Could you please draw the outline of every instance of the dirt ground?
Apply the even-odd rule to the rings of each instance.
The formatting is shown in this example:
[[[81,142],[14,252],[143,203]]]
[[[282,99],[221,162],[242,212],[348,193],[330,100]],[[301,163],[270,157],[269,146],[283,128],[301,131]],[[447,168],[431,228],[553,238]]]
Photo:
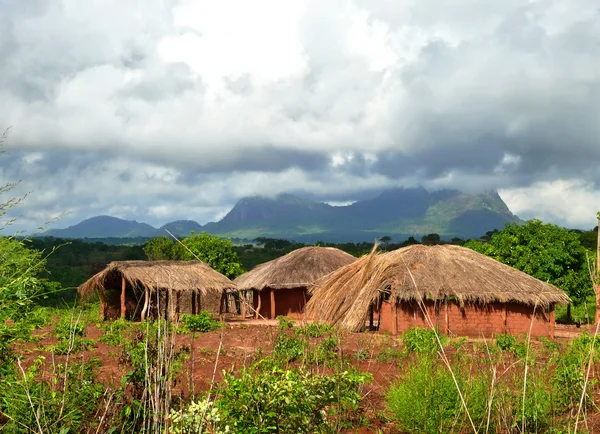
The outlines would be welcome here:
[[[184,350],[187,355],[183,365],[183,369],[173,390],[173,396],[185,399],[194,394],[209,390],[212,383],[221,381],[223,371],[235,371],[256,361],[257,354],[265,355],[271,352],[278,329],[276,320],[243,320],[226,320],[226,326],[214,332],[176,335],[176,350]],[[399,337],[376,333],[342,333],[340,353],[362,371],[370,372],[373,376],[373,381],[362,390],[361,412],[369,421],[370,427],[348,432],[370,433],[374,432],[393,433],[398,432],[382,422],[380,416],[385,408],[385,393],[401,372],[401,368],[395,359],[388,362],[378,361],[376,357],[382,349],[398,346]],[[122,378],[131,368],[122,361],[122,349],[99,342],[99,338],[103,335],[103,331],[91,323],[86,330],[86,338],[95,340],[95,344],[85,351],[70,355],[71,360],[81,362],[97,357],[101,365],[98,369],[98,380],[106,386],[120,387]],[[22,355],[25,368],[39,355],[46,356],[44,364],[60,363],[65,356],[50,356],[42,348],[56,343],[51,326],[33,332],[39,339],[37,343],[27,343],[19,347],[18,352]],[[585,329],[581,327],[556,325],[556,342],[565,342],[582,333]],[[52,372],[51,366],[47,366],[46,373]]]

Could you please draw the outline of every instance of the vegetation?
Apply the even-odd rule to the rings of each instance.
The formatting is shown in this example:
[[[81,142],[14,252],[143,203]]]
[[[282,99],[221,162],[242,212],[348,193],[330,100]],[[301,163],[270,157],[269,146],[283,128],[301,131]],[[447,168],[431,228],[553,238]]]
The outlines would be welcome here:
[[[488,242],[473,240],[464,245],[544,281],[557,286],[566,291],[576,305],[587,302],[587,298],[594,295],[586,257],[586,249],[582,246],[580,234],[552,224],[544,224],[538,220],[532,220],[523,225],[507,224],[504,230],[493,233]]]
[[[180,241],[176,240],[172,240],[163,236],[154,238],[144,246],[144,252],[149,260],[201,260],[209,265],[214,269],[224,275],[230,278],[234,278],[243,273],[243,269],[237,254],[234,250],[231,240],[212,235],[203,232],[200,234],[191,234],[191,236]]]

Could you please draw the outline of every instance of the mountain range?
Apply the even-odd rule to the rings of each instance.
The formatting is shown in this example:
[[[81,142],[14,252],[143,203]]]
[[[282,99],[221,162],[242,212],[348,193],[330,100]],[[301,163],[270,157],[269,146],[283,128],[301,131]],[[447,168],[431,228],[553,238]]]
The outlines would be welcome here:
[[[202,231],[234,238],[250,240],[259,237],[283,238],[306,242],[323,241],[340,242],[372,241],[376,238],[386,235],[398,240],[412,236],[419,236],[430,233],[438,233],[444,238],[458,237],[465,238],[478,237],[493,229],[502,229],[507,222],[523,222],[512,213],[496,191],[473,194],[452,190],[428,191],[420,186],[419,188],[398,188],[386,190],[374,198],[358,201],[346,206],[334,206],[324,203],[305,199],[289,194],[281,194],[272,198],[257,196],[242,198],[221,221],[203,225],[191,220],[182,220],[170,222],[159,228],[142,223],[105,216],[96,216],[64,229],[50,230],[41,235],[66,238],[149,237],[166,234],[165,229],[179,236],[188,236],[192,230],[197,233]]]

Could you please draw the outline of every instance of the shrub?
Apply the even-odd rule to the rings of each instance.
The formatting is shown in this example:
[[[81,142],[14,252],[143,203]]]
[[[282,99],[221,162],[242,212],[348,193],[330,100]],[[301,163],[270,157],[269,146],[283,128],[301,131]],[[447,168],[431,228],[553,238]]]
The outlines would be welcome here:
[[[517,343],[515,336],[508,334],[499,334],[496,338],[496,344],[501,350],[506,351],[512,351],[515,347]]]
[[[317,338],[323,336],[323,335],[332,331],[332,327],[325,323],[316,322],[312,323],[309,323],[304,326],[299,328],[295,330],[296,335],[301,336],[312,337]]]
[[[181,321],[183,329],[187,331],[194,332],[209,332],[217,329],[223,326],[219,321],[215,319],[211,313],[207,311],[202,311],[201,313],[193,315],[189,314],[183,314],[181,317]]]
[[[69,316],[62,319],[55,325],[54,330],[54,334],[57,338],[62,339],[70,339],[74,337],[84,337],[85,333],[86,324],[79,320],[74,319]]]
[[[402,339],[406,347],[407,351],[420,354],[435,354],[440,349],[436,335],[437,334],[443,346],[448,338],[446,336],[438,334],[436,330],[421,328],[411,328],[403,334]]]
[[[40,356],[35,360],[33,365],[26,370],[24,376],[19,374],[3,379],[3,387],[0,391],[1,412],[8,417],[7,424],[0,428],[1,431],[20,433],[38,432],[59,433],[84,432],[95,432],[96,413],[98,404],[103,399],[104,387],[96,381],[96,374],[94,370],[99,364],[98,359],[91,359],[86,364],[74,363],[67,365],[55,365],[57,375],[50,381],[40,381],[39,377],[44,358]]]
[[[285,330],[293,328],[295,322],[290,319],[290,317],[279,315],[281,316],[277,316],[278,324],[278,329],[281,330]]]
[[[496,337],[496,344],[501,350],[505,351],[509,351],[515,354],[519,358],[524,358],[527,353],[527,346],[520,342],[518,342],[515,336],[508,334],[501,334]]]
[[[464,429],[470,428],[457,388],[451,373],[446,367],[427,357],[418,359],[417,364],[409,369],[390,390],[387,397],[387,406],[393,420],[399,424],[399,428],[408,432],[435,434],[451,432],[460,432]],[[488,381],[483,377],[468,380],[459,372],[455,372],[456,378],[462,393],[469,407],[469,413],[477,427],[486,418]]]
[[[197,433],[205,426],[211,426],[210,432],[240,432],[252,434],[282,432],[290,433],[309,432],[313,433],[330,432],[346,416],[357,410],[360,397],[359,386],[371,379],[370,375],[347,371],[329,375],[314,375],[303,369],[285,370],[275,367],[267,371],[258,371],[254,368],[242,368],[238,376],[225,372],[223,382],[216,391],[216,399],[214,404],[204,402],[191,405],[181,411],[170,413],[174,424],[173,428],[176,433]],[[205,421],[201,420],[205,413]]]
[[[277,336],[273,351],[273,355],[280,360],[287,363],[300,359],[304,353],[304,342],[298,338],[290,337],[282,333]]]

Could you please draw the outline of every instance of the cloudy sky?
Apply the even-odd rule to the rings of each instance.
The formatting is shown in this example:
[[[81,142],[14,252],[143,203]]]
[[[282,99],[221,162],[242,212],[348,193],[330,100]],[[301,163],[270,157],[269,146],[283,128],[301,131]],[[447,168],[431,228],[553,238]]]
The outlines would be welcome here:
[[[335,204],[360,199],[388,187],[422,185],[428,188],[498,189],[512,211],[524,218],[534,217],[573,227],[593,227],[600,204],[600,7],[596,0],[452,0],[250,0],[101,0],[0,0],[0,128],[11,127],[0,160],[0,183],[22,180],[13,195],[32,191],[18,211],[18,227],[32,229],[54,217],[69,212],[55,227],[62,227],[93,215],[106,214],[158,225],[176,219],[194,219],[201,223],[221,218],[241,196],[290,192]]]

